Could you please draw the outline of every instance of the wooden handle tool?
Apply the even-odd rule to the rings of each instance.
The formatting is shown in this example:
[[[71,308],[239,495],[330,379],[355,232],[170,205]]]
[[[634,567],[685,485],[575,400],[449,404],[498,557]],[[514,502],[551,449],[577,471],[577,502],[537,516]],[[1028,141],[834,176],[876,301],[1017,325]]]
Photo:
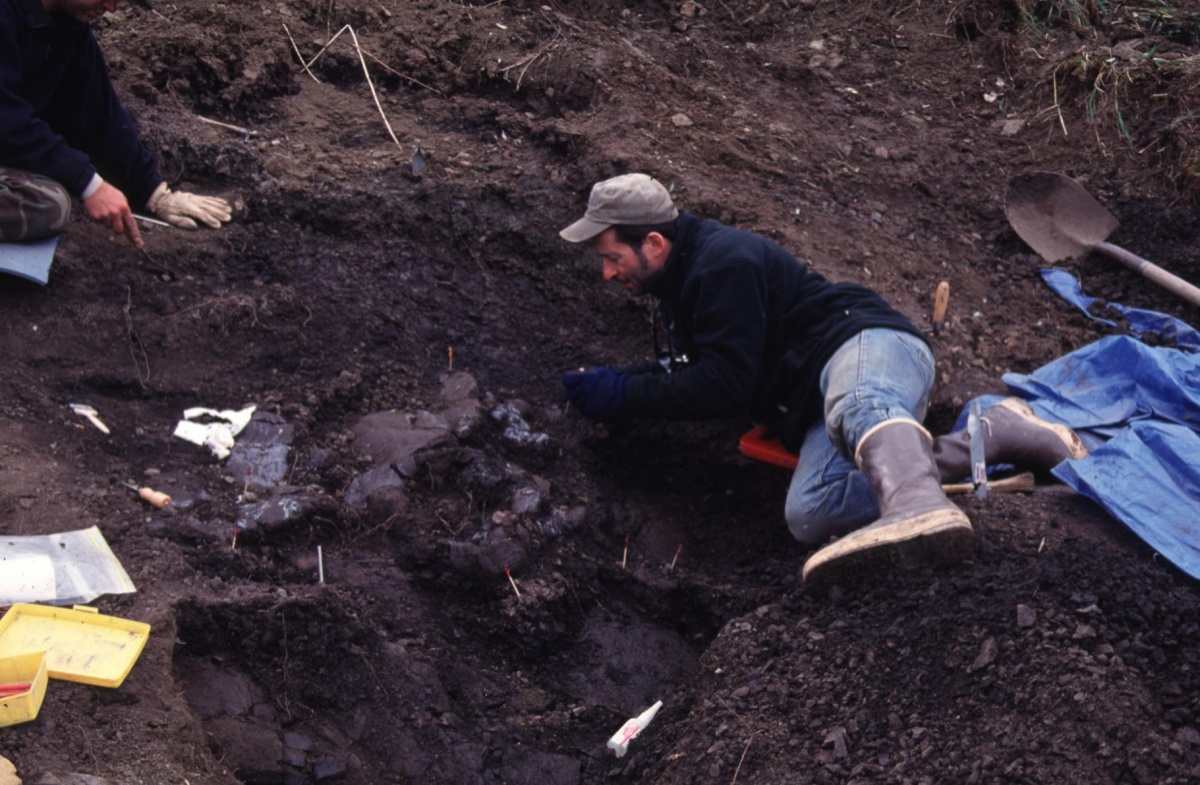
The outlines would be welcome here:
[[[137,493],[138,497],[145,501],[155,508],[160,509],[168,507],[172,502],[172,498],[167,494],[153,489],[149,487],[140,487],[132,483],[125,482],[124,485]]]
[[[1027,472],[1002,479],[988,482],[988,489],[992,492],[1027,493],[1031,493],[1035,490],[1036,482],[1033,473]],[[942,485],[943,492],[949,495],[960,495],[975,492],[975,484],[971,482],[963,483]]]
[[[945,317],[947,311],[950,292],[950,287],[948,281],[941,281],[936,290],[932,318],[934,335],[939,334],[944,325]]]

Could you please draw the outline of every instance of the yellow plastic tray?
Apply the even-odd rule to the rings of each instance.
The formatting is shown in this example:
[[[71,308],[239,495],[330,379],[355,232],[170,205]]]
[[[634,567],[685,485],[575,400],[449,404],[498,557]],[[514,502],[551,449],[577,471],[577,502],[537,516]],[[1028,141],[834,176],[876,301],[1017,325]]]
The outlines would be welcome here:
[[[35,651],[45,651],[48,677],[107,687],[118,687],[122,683],[141,653],[149,636],[150,626],[144,623],[98,614],[95,608],[76,605],[74,609],[32,604],[14,604],[0,620],[0,657]]]
[[[48,676],[45,652],[38,651],[9,656],[0,657],[0,684],[22,683],[30,682],[30,690],[7,697],[0,697],[0,727],[12,725],[32,720],[36,718],[42,704],[46,690]]]

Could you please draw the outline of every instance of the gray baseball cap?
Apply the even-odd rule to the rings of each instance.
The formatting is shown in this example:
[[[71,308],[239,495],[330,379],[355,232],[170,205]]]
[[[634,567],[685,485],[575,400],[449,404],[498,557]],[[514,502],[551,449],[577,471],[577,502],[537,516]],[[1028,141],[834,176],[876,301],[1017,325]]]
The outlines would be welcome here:
[[[643,173],[634,173],[615,177],[595,184],[591,190],[587,210],[583,217],[559,232],[560,236],[569,242],[577,243],[589,241],[613,225],[652,225],[669,222],[678,217],[678,212],[667,189],[655,179]]]

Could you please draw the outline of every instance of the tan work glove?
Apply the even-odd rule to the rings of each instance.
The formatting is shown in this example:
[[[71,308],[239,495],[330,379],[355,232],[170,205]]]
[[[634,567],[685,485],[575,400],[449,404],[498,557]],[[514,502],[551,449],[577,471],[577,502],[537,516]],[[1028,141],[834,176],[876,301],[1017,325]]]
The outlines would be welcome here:
[[[197,229],[196,219],[214,229],[221,227],[222,223],[232,219],[231,206],[226,200],[216,197],[201,196],[185,192],[172,192],[164,181],[155,190],[147,202],[147,207],[161,219],[177,227],[191,229]]]

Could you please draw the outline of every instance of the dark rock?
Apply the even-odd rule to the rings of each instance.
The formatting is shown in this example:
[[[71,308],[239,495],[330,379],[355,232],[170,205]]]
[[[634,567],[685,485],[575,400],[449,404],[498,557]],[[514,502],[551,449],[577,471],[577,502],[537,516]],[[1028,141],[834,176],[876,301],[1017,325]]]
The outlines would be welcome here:
[[[323,756],[316,759],[313,764],[313,778],[318,781],[323,781],[340,777],[344,775],[348,769],[347,763],[344,758],[337,756]]]
[[[283,733],[283,738],[284,744],[296,750],[305,751],[311,750],[313,745],[311,739],[304,735],[293,731]]]
[[[270,499],[239,506],[237,524],[240,529],[247,531],[261,530],[266,531],[277,531],[304,519],[318,506],[315,498],[297,488],[285,486],[274,490]]]
[[[278,729],[244,721],[233,717],[219,717],[205,724],[205,730],[220,752],[219,756],[223,763],[242,781],[271,781],[280,779],[283,754],[283,746]]]
[[[245,714],[264,699],[262,691],[246,674],[238,670],[214,665],[203,659],[188,660],[188,666],[180,671],[184,699],[192,710],[202,717],[237,716]]]
[[[454,541],[449,544],[450,551],[449,558],[454,569],[465,574],[481,576],[498,575],[503,573],[506,567],[511,570],[519,568],[526,561],[527,553],[524,547],[510,536],[505,528],[495,527],[479,542],[462,542]]]
[[[530,484],[521,486],[514,491],[511,503],[512,512],[521,515],[530,515],[536,513],[541,507],[544,496],[544,491],[536,485]]]
[[[491,417],[504,426],[503,436],[506,440],[522,446],[544,446],[549,444],[549,436],[544,433],[533,431],[522,415],[517,405],[513,403],[507,403],[496,407],[491,412]]]
[[[288,456],[290,445],[294,437],[294,428],[280,417],[270,413],[256,412],[240,434],[226,464],[226,469],[237,482],[251,488],[271,488],[285,481],[289,470]]]
[[[360,455],[368,457],[378,465],[391,464],[402,477],[414,477],[416,466],[414,454],[421,449],[454,444],[454,438],[450,433],[450,425],[444,417],[422,411],[417,413],[384,412],[368,415],[352,429],[355,437],[354,448]]]
[[[370,498],[383,491],[403,491],[406,482],[400,475],[394,466],[390,464],[380,464],[356,477],[347,489],[343,501],[349,506],[357,508],[366,507]]]
[[[285,746],[283,750],[282,762],[287,765],[297,768],[302,768],[306,765],[307,759],[306,753],[300,750]]]

